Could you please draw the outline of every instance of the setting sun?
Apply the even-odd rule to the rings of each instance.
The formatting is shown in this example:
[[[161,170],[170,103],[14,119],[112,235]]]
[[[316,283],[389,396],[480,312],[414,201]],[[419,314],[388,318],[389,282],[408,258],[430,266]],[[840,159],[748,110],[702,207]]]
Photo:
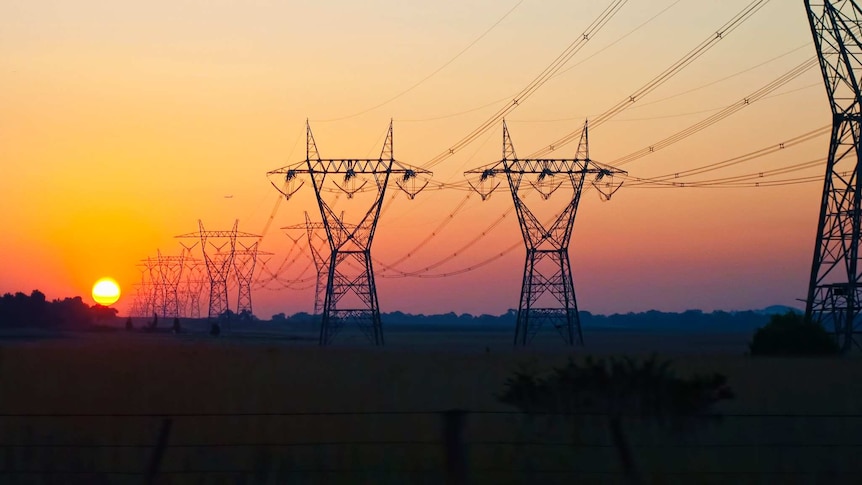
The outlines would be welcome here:
[[[102,305],[109,305],[114,303],[120,298],[120,289],[118,284],[113,278],[100,278],[94,285],[92,291],[92,296],[95,302]]]

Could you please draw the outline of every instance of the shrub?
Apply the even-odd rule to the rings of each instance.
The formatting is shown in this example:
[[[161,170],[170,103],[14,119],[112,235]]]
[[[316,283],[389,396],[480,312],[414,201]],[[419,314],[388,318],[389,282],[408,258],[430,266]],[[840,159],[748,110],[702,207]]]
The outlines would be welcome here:
[[[783,355],[787,356],[800,355],[830,355],[838,353],[840,349],[832,335],[820,324],[809,321],[801,314],[794,312],[773,315],[768,324],[756,331],[749,346],[751,355]]]
[[[633,451],[623,427],[623,418],[627,416],[640,416],[662,424],[679,425],[682,418],[698,417],[707,418],[716,403],[733,397],[725,376],[719,374],[678,377],[671,369],[671,362],[653,356],[640,362],[631,358],[597,360],[587,357],[581,365],[571,358],[567,365],[555,368],[547,375],[543,376],[530,369],[517,372],[505,382],[503,392],[497,396],[499,401],[517,408],[524,413],[546,413],[563,416],[573,413],[591,413],[605,417],[610,437],[616,450],[625,479],[631,484],[641,484],[642,480],[636,466]]]

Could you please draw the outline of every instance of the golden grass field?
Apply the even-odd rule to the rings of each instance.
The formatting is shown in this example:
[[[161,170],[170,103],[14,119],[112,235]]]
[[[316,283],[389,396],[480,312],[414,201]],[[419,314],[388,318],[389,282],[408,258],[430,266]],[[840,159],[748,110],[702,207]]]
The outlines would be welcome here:
[[[442,483],[444,462],[439,411],[456,408],[468,410],[465,432],[472,483],[620,483],[615,455],[600,417],[528,420],[495,400],[507,376],[525,362],[542,369],[565,361],[570,351],[561,345],[517,352],[499,344],[486,349],[480,333],[468,337],[477,345],[463,345],[453,352],[440,345],[402,343],[381,349],[356,344],[319,348],[311,342],[183,335],[106,332],[9,343],[0,347],[0,428],[3,432],[0,483],[141,483],[165,417],[172,417],[172,427],[156,483]],[[649,483],[860,483],[862,473],[862,359],[853,356],[840,358],[753,358],[738,354],[694,351],[671,354],[677,373],[725,373],[737,397],[717,410],[731,415],[720,422],[673,433],[640,422],[629,423],[637,459]],[[578,355],[588,354],[590,347],[573,350]],[[68,417],[32,415],[92,415]]]

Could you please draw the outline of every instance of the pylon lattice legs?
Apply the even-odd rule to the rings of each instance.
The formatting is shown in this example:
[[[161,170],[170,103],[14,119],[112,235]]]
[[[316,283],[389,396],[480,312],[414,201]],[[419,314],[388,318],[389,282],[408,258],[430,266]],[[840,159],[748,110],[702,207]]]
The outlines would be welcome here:
[[[583,339],[567,250],[534,250],[528,250],[516,324],[515,345],[527,345],[542,326],[549,325],[556,329],[568,345],[583,344]],[[546,294],[550,297],[541,302]]]
[[[250,317],[253,313],[252,298],[252,285],[258,254],[258,241],[248,246],[242,245],[242,250],[235,250],[233,263],[234,267],[234,272],[238,286],[238,295],[236,312]]]
[[[228,262],[223,259],[227,258],[216,258],[212,260],[207,259],[208,272],[211,280],[209,298],[209,303],[208,318],[218,318],[224,314],[229,309],[228,298],[228,278],[230,271]]]
[[[383,345],[384,341],[371,257],[370,250],[355,251],[335,250],[331,256],[327,274],[327,291],[324,301],[319,345],[329,345],[345,324],[356,324],[369,340],[376,345]]]
[[[860,333],[862,296],[860,253],[860,231],[862,194],[859,182],[860,132],[860,120],[838,120],[833,129],[818,226],[818,239],[816,245],[806,309],[807,315],[834,333],[842,350],[849,351],[856,340],[856,335]]]

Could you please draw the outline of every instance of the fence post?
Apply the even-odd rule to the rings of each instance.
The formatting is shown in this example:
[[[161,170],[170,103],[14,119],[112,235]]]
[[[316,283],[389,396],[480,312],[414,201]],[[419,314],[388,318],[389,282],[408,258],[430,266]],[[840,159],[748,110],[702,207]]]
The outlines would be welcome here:
[[[446,466],[446,484],[451,485],[464,485],[468,483],[468,465],[467,450],[464,441],[464,429],[467,415],[467,411],[460,409],[451,409],[441,413],[443,418],[443,443],[445,448]]]
[[[148,468],[146,472],[144,483],[147,485],[151,485],[154,483],[158,473],[161,461],[167,446],[168,440],[172,425],[172,418],[165,418],[163,420],[155,448],[154,448]]]

